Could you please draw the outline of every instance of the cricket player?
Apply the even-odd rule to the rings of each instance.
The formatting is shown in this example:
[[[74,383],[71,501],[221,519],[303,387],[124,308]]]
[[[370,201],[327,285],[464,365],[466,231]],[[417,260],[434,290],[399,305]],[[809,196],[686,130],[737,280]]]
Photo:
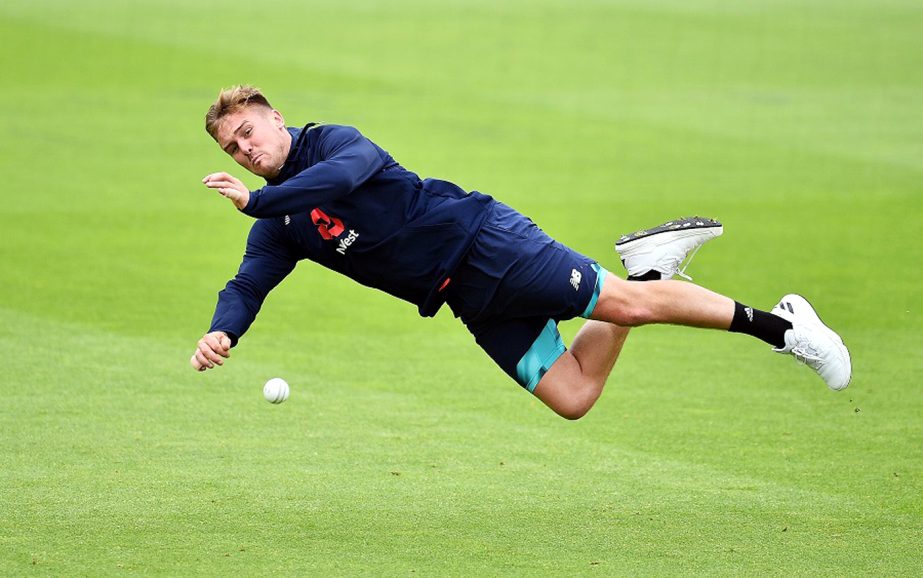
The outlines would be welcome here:
[[[230,173],[218,172],[205,176],[203,184],[230,200],[241,213],[254,218],[239,271],[220,293],[210,329],[199,341],[190,362],[199,372],[222,364],[254,320],[266,296],[305,258],[417,306],[421,316],[433,316],[445,303],[500,368],[559,415],[569,419],[580,418],[597,402],[631,327],[664,323],[750,334],[813,368],[833,391],[847,387],[851,376],[850,356],[841,338],[821,321],[810,304],[800,295],[787,295],[769,312],[757,310],[691,283],[671,279],[702,244],[723,232],[720,222],[703,218],[681,219],[621,237],[615,246],[630,276],[624,281],[595,262],[549,237],[528,218],[486,194],[465,191],[448,181],[419,178],[353,127],[310,123],[300,128],[290,127],[259,90],[247,85],[222,90],[206,115],[206,130],[241,167],[266,180],[266,186],[252,192]],[[587,319],[568,350],[557,329],[557,322],[579,316]]]

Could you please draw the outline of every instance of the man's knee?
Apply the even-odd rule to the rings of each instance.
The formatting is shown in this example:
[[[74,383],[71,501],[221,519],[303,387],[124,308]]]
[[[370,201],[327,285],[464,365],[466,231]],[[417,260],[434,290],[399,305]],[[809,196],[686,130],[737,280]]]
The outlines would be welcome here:
[[[568,420],[574,421],[579,419],[586,415],[593,406],[598,396],[577,395],[564,401],[552,409],[560,416]]]
[[[598,304],[593,313],[592,318],[613,323],[623,327],[636,327],[650,323],[653,319],[653,313],[648,305],[644,293],[647,288],[644,282],[628,281],[609,275],[606,279]]]
[[[603,388],[601,384],[581,374],[577,373],[565,376],[558,376],[554,379],[549,380],[543,379],[533,393],[544,403],[558,415],[569,420],[576,420],[585,416],[597,401]]]

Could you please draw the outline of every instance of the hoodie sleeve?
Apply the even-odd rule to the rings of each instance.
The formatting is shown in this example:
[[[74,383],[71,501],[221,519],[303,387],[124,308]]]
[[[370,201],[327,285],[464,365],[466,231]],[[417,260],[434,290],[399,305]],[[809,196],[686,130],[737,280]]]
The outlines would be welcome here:
[[[268,293],[284,279],[295,267],[297,260],[280,237],[276,229],[278,225],[271,221],[260,220],[255,223],[249,234],[245,253],[237,274],[218,295],[218,301],[209,332],[216,331],[224,331],[231,339],[233,347],[251,325]]]
[[[349,194],[383,168],[387,162],[377,147],[354,128],[343,126],[330,126],[319,135],[320,161],[277,186],[267,186],[251,192],[249,202],[241,211],[256,218],[276,217],[292,213],[303,212]]]

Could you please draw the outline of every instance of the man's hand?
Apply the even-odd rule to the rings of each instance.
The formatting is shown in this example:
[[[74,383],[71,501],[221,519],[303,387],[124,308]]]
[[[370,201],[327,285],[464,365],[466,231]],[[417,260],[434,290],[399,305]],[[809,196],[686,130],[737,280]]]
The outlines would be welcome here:
[[[201,372],[214,367],[215,364],[219,365],[223,365],[223,358],[230,358],[231,339],[222,331],[216,331],[205,335],[199,341],[195,352],[190,360],[192,367],[196,370]]]
[[[250,196],[249,190],[240,180],[229,174],[224,172],[218,172],[210,174],[203,178],[203,184],[212,189],[216,189],[220,194],[231,200],[237,209],[242,209],[248,204]]]

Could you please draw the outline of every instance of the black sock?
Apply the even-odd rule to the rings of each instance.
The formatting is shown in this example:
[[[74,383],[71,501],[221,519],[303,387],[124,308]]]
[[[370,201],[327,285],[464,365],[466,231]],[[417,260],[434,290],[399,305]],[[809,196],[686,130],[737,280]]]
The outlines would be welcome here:
[[[770,313],[752,308],[735,301],[735,312],[729,330],[731,332],[742,333],[754,336],[777,348],[785,347],[784,333],[793,327],[791,322]]]
[[[660,272],[652,269],[646,273],[638,276],[628,276],[626,280],[633,281],[642,281],[657,280],[661,280],[662,276]]]

